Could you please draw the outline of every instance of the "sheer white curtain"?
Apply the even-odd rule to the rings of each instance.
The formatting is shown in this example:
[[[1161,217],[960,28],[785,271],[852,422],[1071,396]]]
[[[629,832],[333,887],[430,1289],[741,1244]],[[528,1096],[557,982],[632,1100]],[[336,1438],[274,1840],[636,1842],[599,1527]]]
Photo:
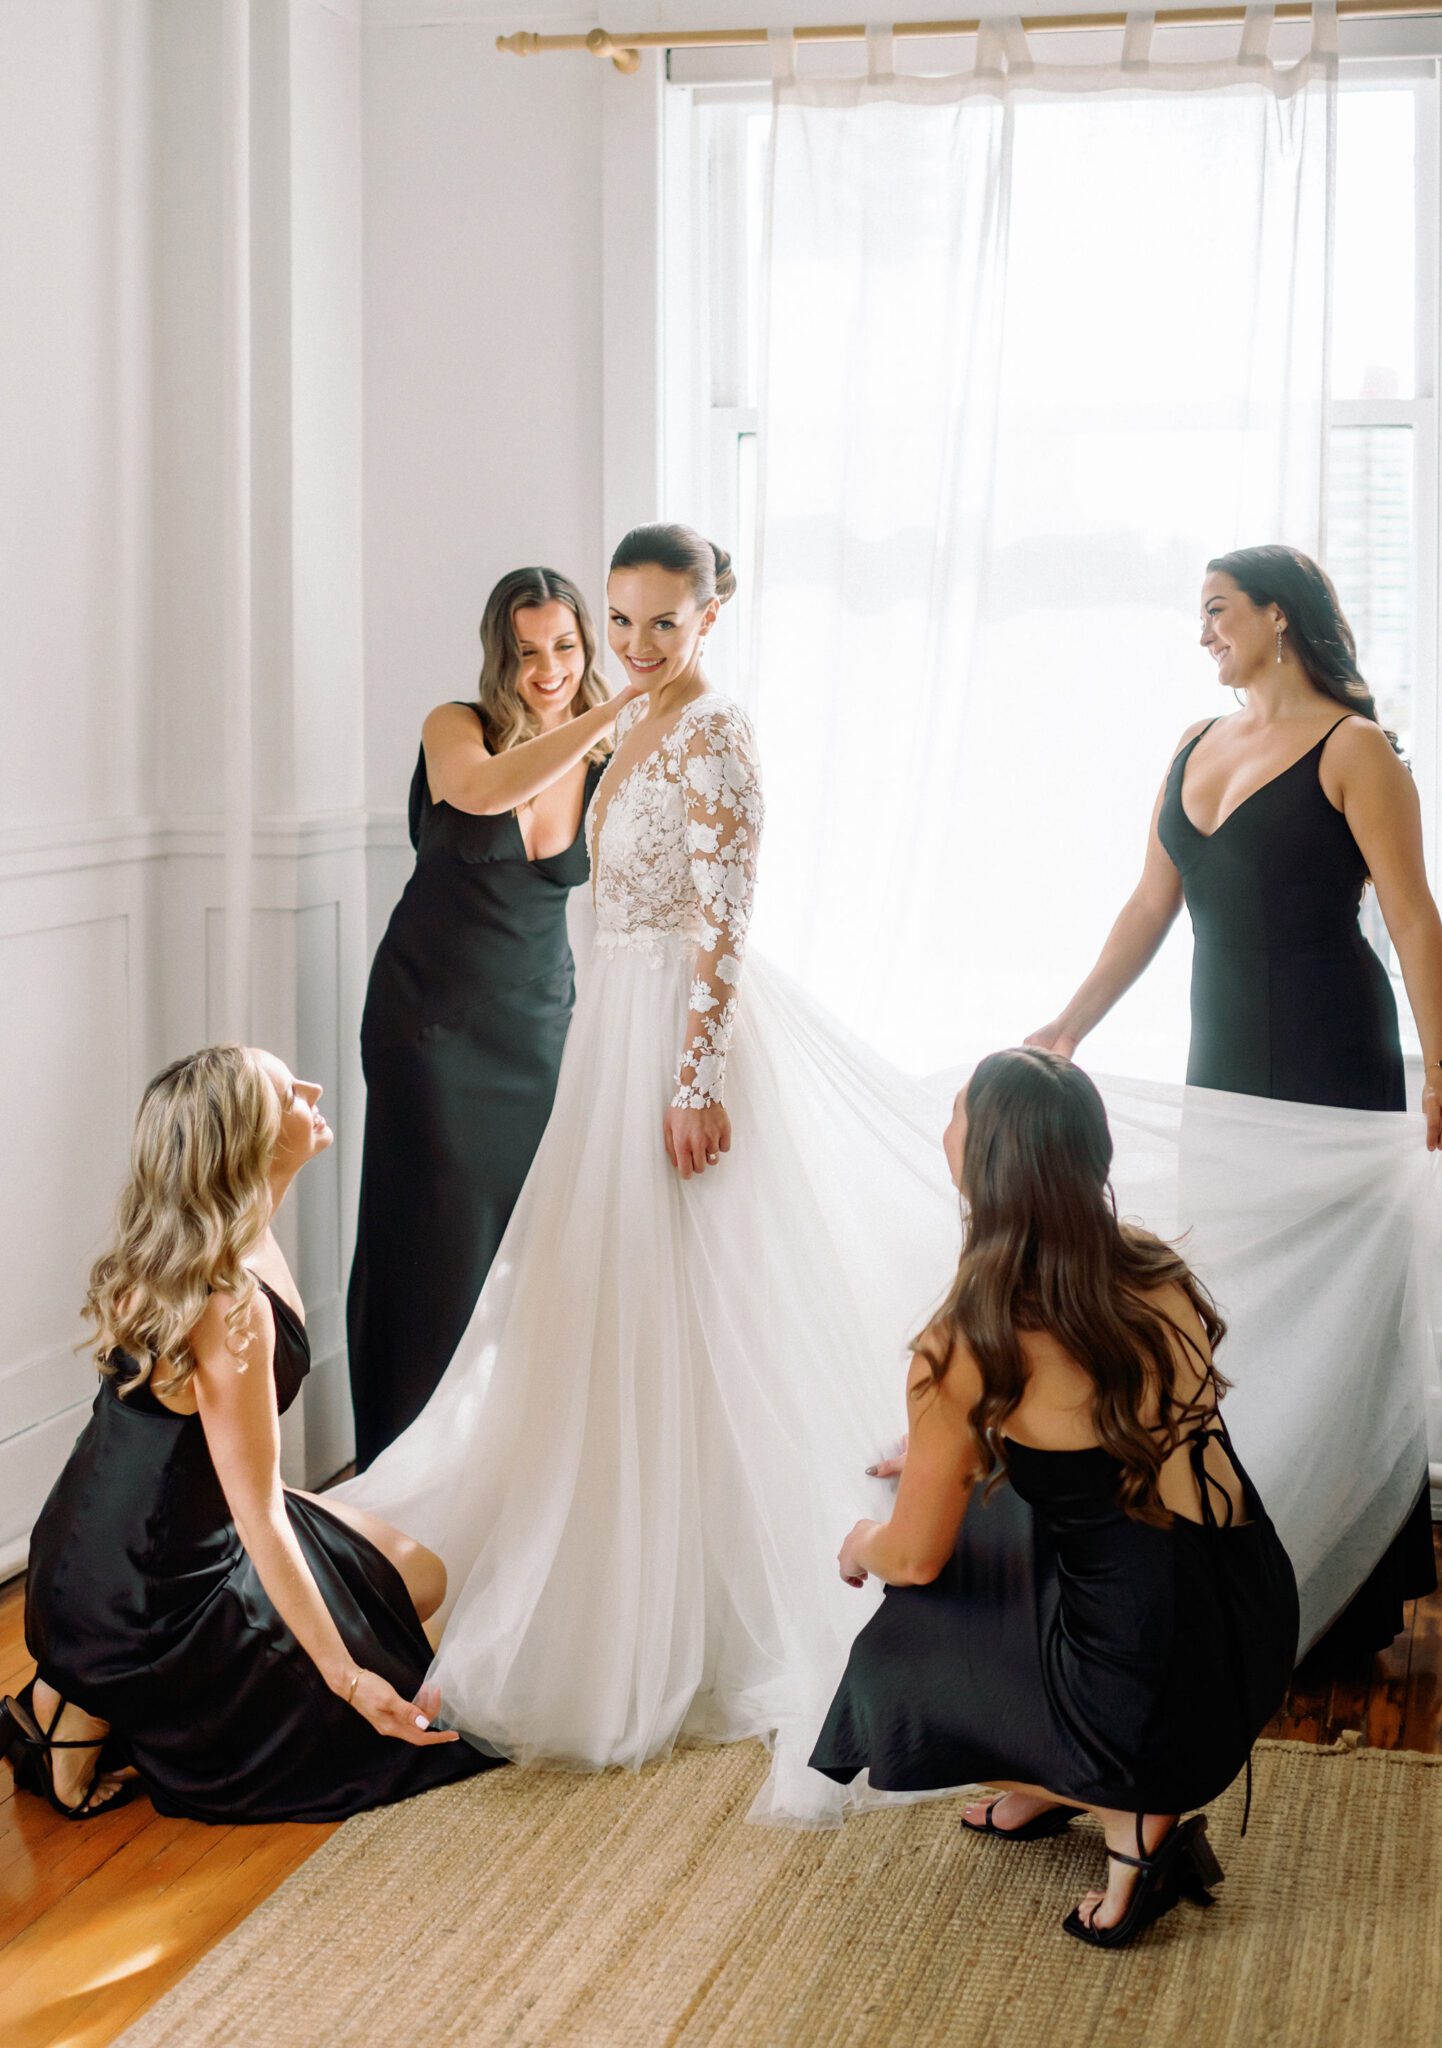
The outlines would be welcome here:
[[[1179,733],[1192,718],[1233,708],[1196,645],[1199,591],[1207,558],[1238,544],[1279,539],[1320,551],[1336,67],[1334,7],[1317,8],[1309,54],[1284,69],[1268,61],[1271,9],[1252,9],[1229,61],[1178,65],[1151,60],[1151,16],[1134,16],[1116,61],[1066,70],[1041,60],[1014,19],[983,28],[971,71],[943,78],[897,77],[888,32],[871,33],[864,80],[798,78],[790,38],[777,38],[762,443],[761,573],[751,680],[766,759],[769,820],[757,930],[759,942],[883,1052],[916,1071],[1022,1036],[1054,1015],[1087,967],[1140,868],[1151,803]],[[1182,934],[1087,1048],[1094,1066],[1180,1078],[1187,1034],[1187,940]]]

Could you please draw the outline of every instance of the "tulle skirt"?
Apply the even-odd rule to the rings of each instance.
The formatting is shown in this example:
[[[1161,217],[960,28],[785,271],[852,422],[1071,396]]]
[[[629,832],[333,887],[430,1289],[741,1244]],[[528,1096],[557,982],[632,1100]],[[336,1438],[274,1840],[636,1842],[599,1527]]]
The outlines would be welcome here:
[[[517,1759],[636,1766],[680,1740],[767,1739],[775,1762],[752,1817],[823,1825],[869,1794],[822,1779],[806,1762],[855,1636],[880,1594],[840,1582],[835,1552],[857,1517],[887,1515],[893,1490],[864,1471],[904,1427],[905,1347],[950,1284],[960,1238],[959,1205],[938,1143],[957,1076],[919,1082],[889,1068],[753,951],[726,1077],[734,1146],[715,1169],[684,1184],[666,1162],[661,1123],[687,1013],[691,950],[675,939],[609,946],[603,934],[583,976],[551,1121],[465,1336],[425,1412],[365,1474],[338,1491],[435,1547],[448,1567],[451,1598],[435,1675],[450,1722]],[[1236,1442],[1297,1566],[1306,1643],[1338,1612],[1407,1516],[1425,1459],[1423,1403],[1434,1368],[1435,1185],[1416,1119],[1108,1081],[1119,1209],[1165,1235],[1192,1232],[1184,1250],[1233,1325],[1220,1363],[1237,1384],[1227,1412]]]

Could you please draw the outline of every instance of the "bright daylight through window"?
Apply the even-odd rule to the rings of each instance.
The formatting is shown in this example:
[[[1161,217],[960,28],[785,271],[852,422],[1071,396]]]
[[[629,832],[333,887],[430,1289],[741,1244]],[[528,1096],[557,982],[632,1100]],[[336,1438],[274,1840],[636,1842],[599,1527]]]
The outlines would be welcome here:
[[[1438,79],[1435,66],[1343,62],[1339,95],[1330,346],[1330,423],[1324,557],[1358,637],[1360,658],[1386,722],[1399,733],[1419,780],[1433,858],[1437,850],[1438,419],[1435,393]],[[738,687],[750,640],[761,449],[760,383],[763,349],[769,98],[754,86],[671,88],[671,163],[679,166],[685,205],[670,207],[666,237],[671,307],[684,306],[685,333],[668,332],[666,418],[668,498],[733,547],[740,575],[739,627],[716,649],[723,686]],[[1368,933],[1395,971],[1384,929],[1369,901]],[[1135,819],[1118,817],[1112,827],[1135,836]],[[1106,119],[1104,106],[1092,105],[1087,118]],[[1194,658],[1179,644],[1177,663]],[[1409,1034],[1410,1009],[1399,1004]]]

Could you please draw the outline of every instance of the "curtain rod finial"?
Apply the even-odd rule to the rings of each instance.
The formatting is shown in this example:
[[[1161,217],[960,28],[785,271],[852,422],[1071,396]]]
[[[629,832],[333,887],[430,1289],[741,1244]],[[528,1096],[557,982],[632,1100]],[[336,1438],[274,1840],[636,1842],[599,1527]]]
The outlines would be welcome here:
[[[537,53],[540,47],[540,37],[536,32],[523,31],[496,38],[496,47],[498,51],[524,56]]]

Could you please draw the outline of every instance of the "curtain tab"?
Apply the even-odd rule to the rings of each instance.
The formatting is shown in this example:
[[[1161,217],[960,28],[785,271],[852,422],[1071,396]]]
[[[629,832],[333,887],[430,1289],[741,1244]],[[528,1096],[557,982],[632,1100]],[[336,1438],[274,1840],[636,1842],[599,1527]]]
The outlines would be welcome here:
[[[867,79],[868,84],[878,84],[894,78],[894,30],[891,24],[870,24],[866,25]]]
[[[1028,74],[1033,71],[1034,65],[1026,32],[1020,15],[1006,15],[999,23],[1004,41],[1008,74],[1013,77]]]
[[[1239,64],[1265,66],[1268,61],[1268,49],[1274,18],[1274,5],[1250,5],[1246,8],[1238,57]]]
[[[1005,49],[998,22],[994,19],[983,19],[978,26],[973,76],[980,78],[992,77],[1000,79],[1005,75]]]
[[[1019,15],[983,19],[978,28],[974,76],[1002,79],[1030,73],[1034,68],[1025,32]]]
[[[1150,48],[1156,20],[1155,8],[1129,12],[1126,19],[1121,56],[1121,68],[1125,70],[1145,70],[1150,62]]]
[[[1312,55],[1327,58],[1335,58],[1338,53],[1336,0],[1314,0],[1313,11],[1313,31],[1311,49]]]
[[[796,84],[796,63],[797,47],[794,33],[789,29],[770,29],[767,38],[770,53],[773,84],[778,87]]]

